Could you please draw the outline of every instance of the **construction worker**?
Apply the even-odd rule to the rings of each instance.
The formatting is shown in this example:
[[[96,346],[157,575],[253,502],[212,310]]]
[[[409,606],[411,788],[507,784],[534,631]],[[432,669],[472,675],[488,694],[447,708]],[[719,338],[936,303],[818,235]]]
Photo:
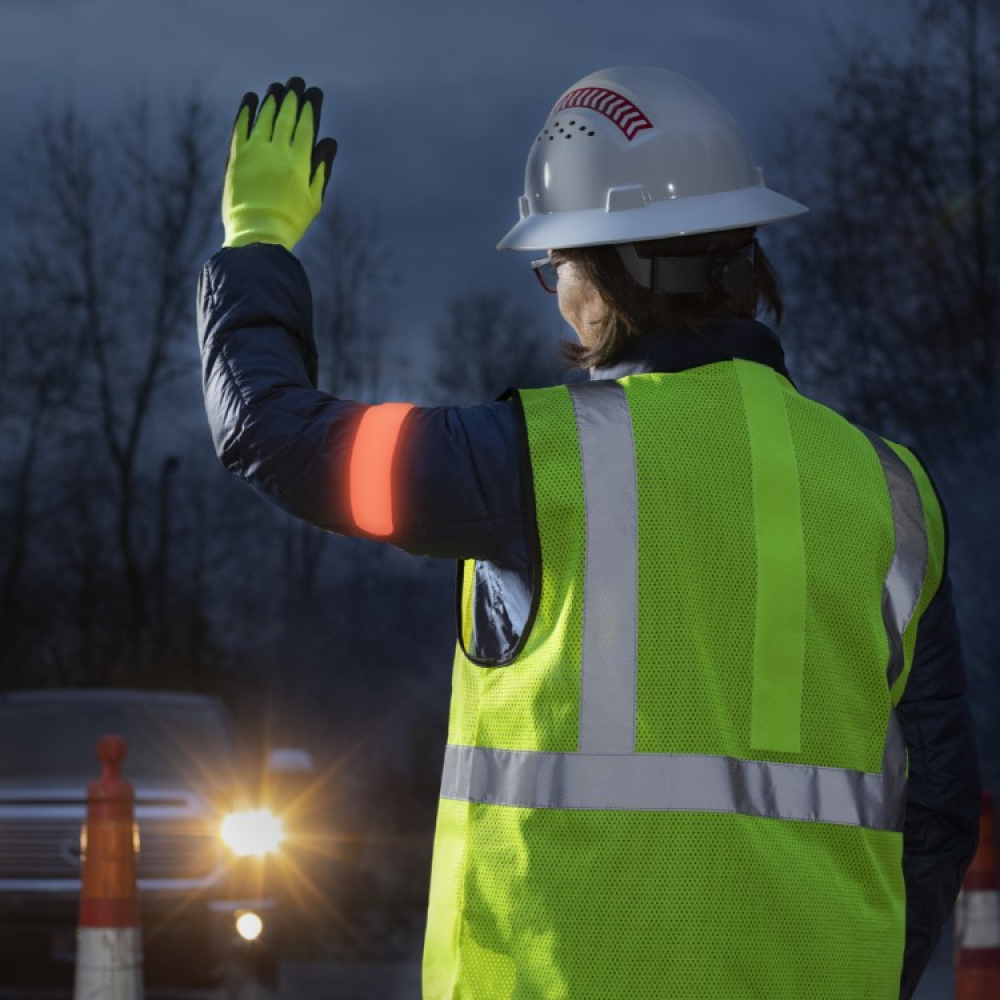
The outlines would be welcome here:
[[[756,241],[757,227],[804,213],[805,207],[767,187],[740,130],[708,92],[668,70],[617,68],[588,75],[561,95],[530,147],[519,219],[498,246],[542,254],[533,266],[579,339],[568,354],[591,378],[471,407],[366,406],[316,391],[308,280],[291,251],[320,209],[336,147],[317,137],[322,94],[297,79],[243,99],[234,129],[223,194],[224,248],[205,265],[198,290],[206,404],[219,456],[227,467],[291,513],[332,531],[384,540],[411,552],[462,560],[459,640],[435,847],[424,964],[425,998],[624,1000],[663,998],[908,998],[951,910],[976,839],[980,780],[947,573],[944,515],[928,475],[912,453],[799,394],[787,373],[779,340],[755,315],[782,312],[774,271]]]

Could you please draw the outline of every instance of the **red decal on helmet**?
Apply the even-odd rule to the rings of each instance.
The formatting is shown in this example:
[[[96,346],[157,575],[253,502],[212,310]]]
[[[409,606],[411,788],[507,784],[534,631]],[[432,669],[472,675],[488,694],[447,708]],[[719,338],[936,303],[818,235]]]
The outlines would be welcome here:
[[[599,87],[586,87],[572,90],[559,101],[553,110],[554,114],[566,109],[577,107],[596,111],[612,121],[623,133],[630,142],[639,131],[653,127],[652,123],[630,100],[611,90]]]
[[[350,503],[352,516],[357,526],[366,534],[382,537],[391,536],[394,530],[393,513],[392,469],[393,459],[403,423],[413,405],[408,403],[388,403],[369,407],[363,415],[357,430],[350,457]]]

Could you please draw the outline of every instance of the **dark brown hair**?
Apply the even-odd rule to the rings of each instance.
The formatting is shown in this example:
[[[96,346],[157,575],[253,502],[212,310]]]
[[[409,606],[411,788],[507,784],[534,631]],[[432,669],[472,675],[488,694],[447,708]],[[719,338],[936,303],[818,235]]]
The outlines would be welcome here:
[[[668,328],[697,335],[713,320],[730,316],[755,316],[760,308],[780,322],[783,310],[776,273],[762,249],[758,245],[751,288],[738,302],[719,290],[682,294],[653,292],[632,279],[614,245],[555,250],[551,253],[555,262],[570,261],[575,263],[585,279],[591,283],[608,309],[607,316],[590,347],[567,341],[563,344],[564,357],[572,367],[589,368],[611,363],[629,340],[654,331]],[[640,256],[726,256],[751,242],[755,229],[741,229],[635,243]]]

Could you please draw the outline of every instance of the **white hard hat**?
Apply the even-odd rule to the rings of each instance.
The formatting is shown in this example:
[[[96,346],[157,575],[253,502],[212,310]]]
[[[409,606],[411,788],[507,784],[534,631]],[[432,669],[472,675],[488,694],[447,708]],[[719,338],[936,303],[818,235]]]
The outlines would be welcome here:
[[[703,88],[678,73],[662,69],[621,67],[602,70],[585,77],[561,95],[530,150],[525,171],[525,193],[519,200],[520,219],[498,244],[498,249],[539,250],[633,242],[756,226],[806,213],[807,207],[766,187],[742,131],[720,104]]]

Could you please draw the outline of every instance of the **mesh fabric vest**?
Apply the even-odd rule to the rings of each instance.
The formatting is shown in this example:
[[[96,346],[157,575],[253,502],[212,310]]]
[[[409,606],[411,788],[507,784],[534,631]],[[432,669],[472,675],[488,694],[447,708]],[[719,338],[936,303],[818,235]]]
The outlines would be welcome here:
[[[448,749],[437,827],[424,970],[425,998],[620,1000],[727,998],[886,1000],[897,997],[906,917],[901,856],[904,752],[892,711],[906,685],[918,620],[941,579],[944,529],[930,482],[910,453],[867,436],[765,366],[729,360],[682,372],[522,392],[541,550],[541,569],[533,624],[512,663],[486,668],[456,654]],[[892,612],[909,573],[912,598],[904,612]],[[465,647],[469,648],[472,592],[463,596]],[[907,537],[923,541],[916,560],[902,548]]]

